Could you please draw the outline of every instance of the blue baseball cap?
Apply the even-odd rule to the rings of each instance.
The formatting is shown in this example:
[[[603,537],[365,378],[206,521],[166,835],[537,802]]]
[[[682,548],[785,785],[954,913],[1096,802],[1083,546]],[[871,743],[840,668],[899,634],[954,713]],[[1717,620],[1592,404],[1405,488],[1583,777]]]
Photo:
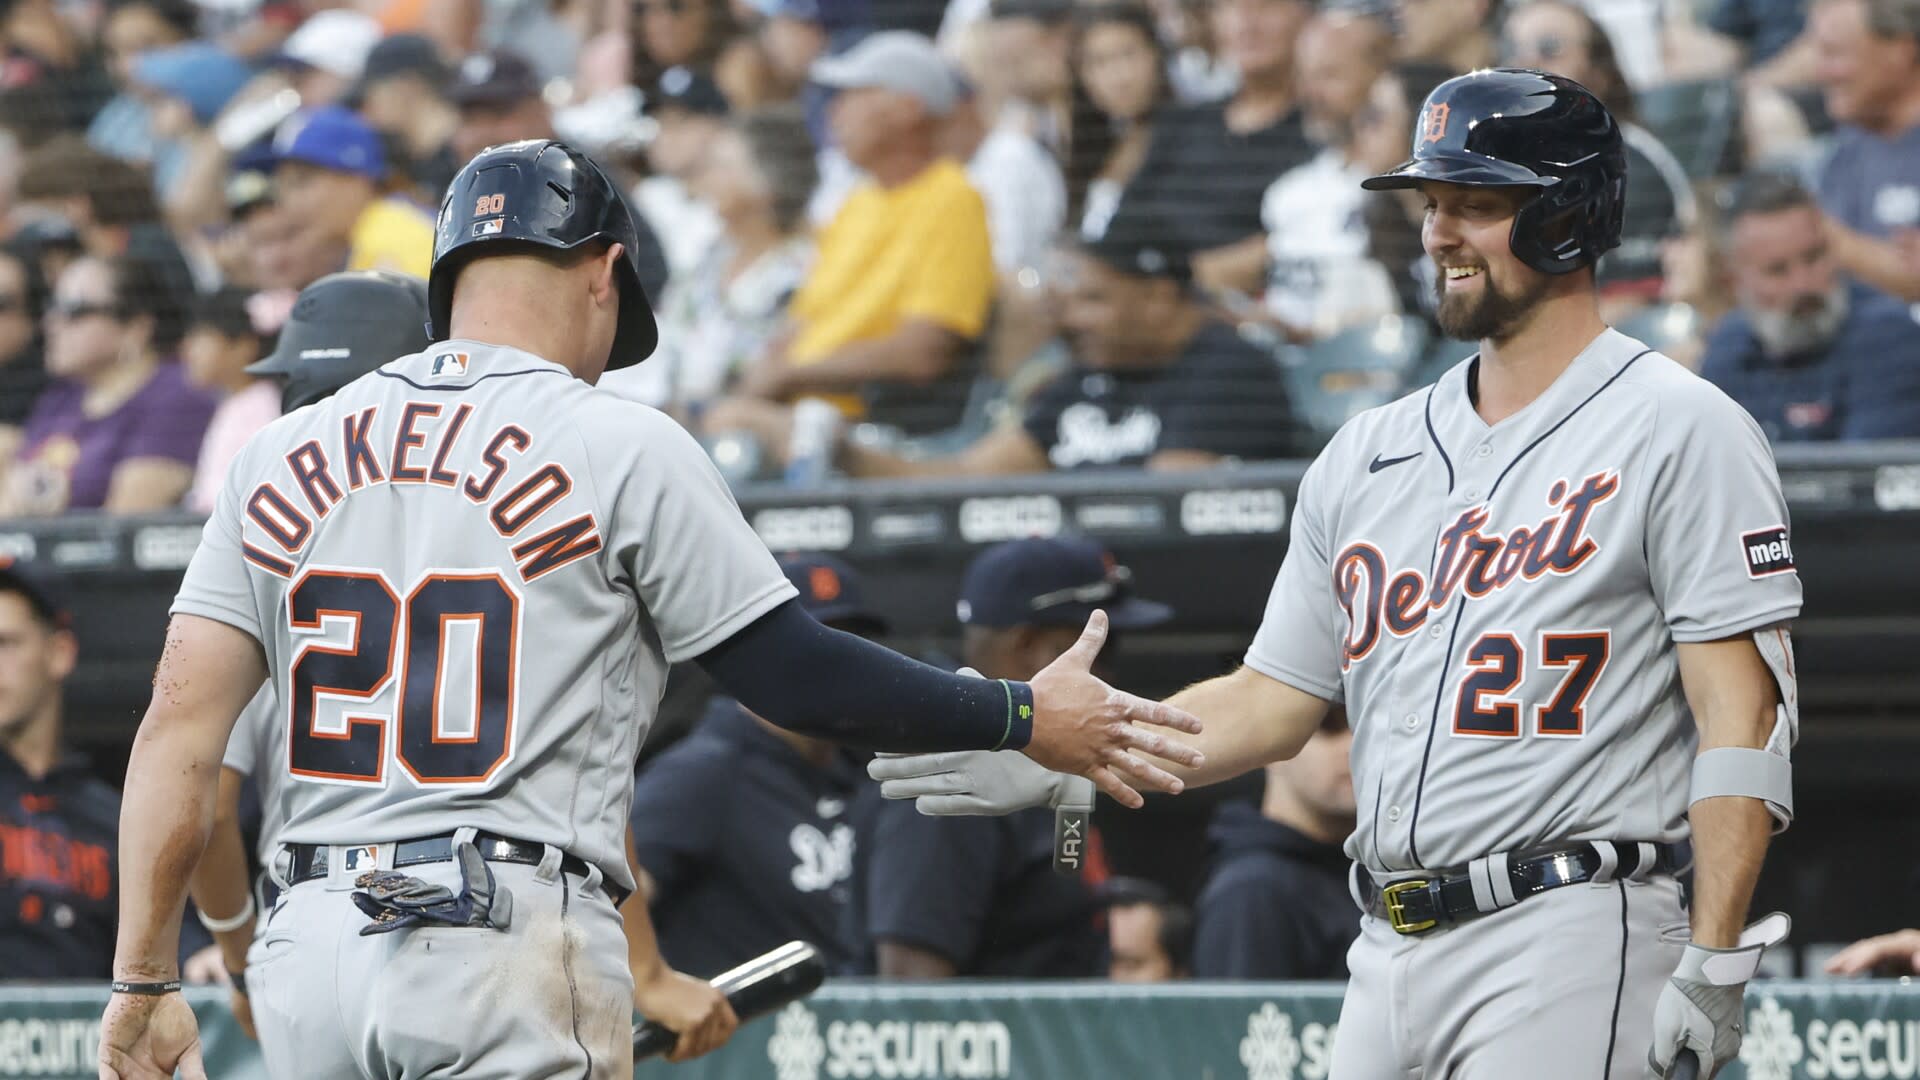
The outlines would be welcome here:
[[[1082,626],[1096,608],[1106,612],[1113,630],[1147,629],[1167,622],[1174,615],[1170,606],[1131,595],[1131,573],[1098,543],[1083,537],[1064,536],[1010,541],[990,547],[975,558],[964,574],[957,614],[962,624],[1000,629],[1024,625]]]
[[[191,109],[197,124],[209,124],[253,76],[252,69],[243,61],[211,43],[196,41],[141,53],[132,60],[132,80],[162,94],[184,100]]]
[[[799,592],[800,603],[817,621],[863,635],[878,635],[888,632],[889,624],[867,601],[865,583],[861,574],[850,565],[832,556],[819,553],[790,553],[777,557],[780,567]]]
[[[0,580],[8,591],[16,591],[23,595],[39,617],[47,623],[59,628],[70,628],[72,621],[67,589],[63,579],[40,563],[0,555]]]
[[[298,162],[336,171],[359,175],[375,181],[382,179],[386,172],[385,149],[380,135],[354,112],[339,106],[324,106],[296,114],[284,123],[274,138],[274,159],[276,163]]]

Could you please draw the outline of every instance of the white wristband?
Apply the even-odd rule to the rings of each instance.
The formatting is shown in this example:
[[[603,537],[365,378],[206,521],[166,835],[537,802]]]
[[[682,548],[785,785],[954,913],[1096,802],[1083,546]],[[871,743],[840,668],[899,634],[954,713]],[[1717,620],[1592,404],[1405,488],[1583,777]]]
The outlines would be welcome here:
[[[236,915],[223,919],[210,918],[203,910],[196,910],[196,914],[203,926],[210,932],[218,934],[238,930],[255,917],[257,908],[250,891],[245,904]]]

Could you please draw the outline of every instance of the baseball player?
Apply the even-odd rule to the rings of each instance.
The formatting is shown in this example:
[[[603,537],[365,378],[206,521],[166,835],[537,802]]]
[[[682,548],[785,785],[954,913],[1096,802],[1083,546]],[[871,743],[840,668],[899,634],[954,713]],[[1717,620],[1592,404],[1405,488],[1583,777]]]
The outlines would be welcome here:
[[[1198,730],[1178,709],[1117,693],[1087,671],[1106,629],[1096,616],[1075,649],[1027,684],[950,675],[812,621],[695,441],[663,414],[590,388],[604,369],[637,363],[652,350],[657,332],[632,259],[633,224],[614,186],[578,151],[548,140],[493,146],[462,168],[440,209],[428,296],[433,349],[398,358],[325,400],[275,421],[241,451],[177,596],[150,704],[129,763],[122,829],[123,888],[113,990],[101,1027],[102,1077],[203,1076],[192,1011],[178,995],[173,949],[187,878],[205,843],[218,763],[238,713],[268,678],[285,717],[278,875],[289,885],[248,954],[247,988],[269,1070],[276,1076],[630,1076],[632,983],[619,906],[633,886],[623,841],[633,762],[671,661],[694,659],[755,713],[796,730],[888,750],[1019,749],[1046,766],[1090,777],[1125,803],[1181,783],[1143,755],[1191,765],[1203,760],[1160,730]]]
[[[1177,770],[1192,784],[1220,780],[1296,753],[1333,702],[1344,701],[1353,723],[1357,827],[1346,843],[1363,917],[1330,1073],[1339,1080],[1505,1080],[1544,1073],[1621,1078],[1669,1074],[1684,1048],[1708,1077],[1737,1055],[1744,984],[1787,925],[1783,914],[1741,928],[1770,833],[1789,822],[1797,697],[1787,627],[1802,602],[1775,465],[1757,425],[1720,392],[1659,353],[1605,326],[1597,311],[1591,265],[1619,240],[1624,169],[1619,129],[1595,96],[1566,78],[1504,68],[1454,77],[1431,93],[1416,124],[1412,159],[1365,186],[1418,191],[1426,203],[1423,245],[1439,269],[1441,326],[1481,349],[1426,389],[1349,421],[1303,476],[1286,556],[1244,666],[1171,699],[1204,721],[1205,768]],[[890,797],[919,797],[926,812],[978,812],[1046,802],[1067,784],[993,754],[879,759],[871,768]],[[1673,876],[1690,861],[1695,869],[1690,911]]]

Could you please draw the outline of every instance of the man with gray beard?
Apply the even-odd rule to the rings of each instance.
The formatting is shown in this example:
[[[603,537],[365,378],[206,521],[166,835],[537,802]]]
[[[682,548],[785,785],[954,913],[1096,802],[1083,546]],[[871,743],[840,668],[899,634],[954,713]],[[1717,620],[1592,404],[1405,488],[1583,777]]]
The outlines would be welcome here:
[[[1841,277],[1814,198],[1791,176],[1757,175],[1744,183],[1729,217],[1723,248],[1738,304],[1710,333],[1700,373],[1721,387],[1757,420],[1773,442],[1896,438],[1920,435],[1920,328],[1906,304]]]

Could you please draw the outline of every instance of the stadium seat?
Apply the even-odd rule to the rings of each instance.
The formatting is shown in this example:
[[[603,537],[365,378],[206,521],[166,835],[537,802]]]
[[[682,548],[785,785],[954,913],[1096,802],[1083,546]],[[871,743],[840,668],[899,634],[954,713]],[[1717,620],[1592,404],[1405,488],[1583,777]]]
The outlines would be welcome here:
[[[1717,79],[1663,84],[1635,92],[1641,122],[1675,155],[1690,178],[1700,180],[1738,173],[1741,161],[1740,95],[1735,82]]]
[[[1295,409],[1303,422],[1322,442],[1353,415],[1397,398],[1420,363],[1427,341],[1427,330],[1422,322],[1395,315],[1342,332],[1293,352],[1293,362],[1284,368]]]

